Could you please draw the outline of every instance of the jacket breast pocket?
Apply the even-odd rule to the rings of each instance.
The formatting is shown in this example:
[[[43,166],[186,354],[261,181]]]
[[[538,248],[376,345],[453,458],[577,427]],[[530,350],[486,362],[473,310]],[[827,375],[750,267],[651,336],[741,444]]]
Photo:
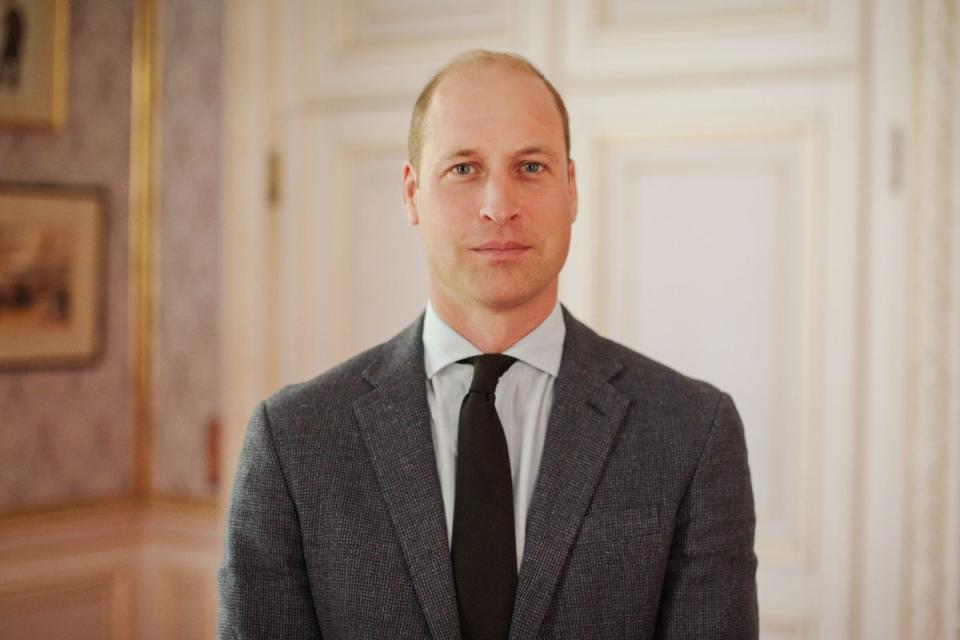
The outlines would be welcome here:
[[[606,509],[597,511],[591,511],[584,517],[577,540],[578,545],[595,543],[624,541],[651,536],[661,531],[659,504],[644,504],[639,506],[613,510]]]

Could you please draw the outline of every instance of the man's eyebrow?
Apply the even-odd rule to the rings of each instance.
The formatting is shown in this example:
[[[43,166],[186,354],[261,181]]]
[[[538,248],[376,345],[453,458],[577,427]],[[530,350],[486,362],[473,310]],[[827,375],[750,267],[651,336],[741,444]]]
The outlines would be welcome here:
[[[538,145],[532,145],[515,151],[510,154],[514,157],[541,154],[553,159],[561,156],[549,147]],[[448,153],[443,156],[443,161],[448,161],[461,158],[473,158],[481,155],[479,150],[472,148],[461,148]]]
[[[466,148],[456,150],[449,153],[444,156],[444,160],[448,160],[456,158],[468,158],[475,157],[480,155],[478,150]]]
[[[560,157],[554,151],[547,147],[535,145],[518,150],[514,154],[515,156],[519,156],[541,154],[553,158]]]

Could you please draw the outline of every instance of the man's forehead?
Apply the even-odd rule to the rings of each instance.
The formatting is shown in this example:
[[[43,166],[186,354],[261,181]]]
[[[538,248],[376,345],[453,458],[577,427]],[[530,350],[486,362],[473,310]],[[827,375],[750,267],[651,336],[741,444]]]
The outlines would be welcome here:
[[[425,148],[431,156],[447,158],[456,157],[479,157],[489,155],[532,155],[539,154],[560,159],[564,154],[564,143],[562,131],[559,125],[552,127],[523,126],[512,119],[511,126],[498,126],[499,118],[494,120],[489,126],[468,127],[464,129],[447,126],[441,121],[435,129],[427,128],[425,140]]]

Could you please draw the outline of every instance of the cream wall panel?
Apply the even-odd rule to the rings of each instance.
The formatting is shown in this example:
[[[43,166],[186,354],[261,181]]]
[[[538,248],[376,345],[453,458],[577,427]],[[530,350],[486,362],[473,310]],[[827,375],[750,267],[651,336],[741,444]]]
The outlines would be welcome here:
[[[543,0],[526,1],[498,0],[485,3],[451,3],[438,0],[361,1],[333,0],[305,1],[280,4],[281,14],[277,23],[280,54],[283,60],[284,96],[295,107],[303,103],[374,96],[414,94],[439,65],[463,50],[478,47],[516,51],[540,63],[547,62],[547,19],[550,14],[550,2]]]
[[[22,577],[12,581],[3,580],[0,586],[0,637],[22,640],[46,640],[50,638],[71,638],[97,640],[124,640],[130,638],[132,615],[130,591],[131,582],[128,570],[117,566],[93,571],[51,571],[35,572],[27,568]]]
[[[706,77],[718,73],[754,73],[853,64],[858,52],[860,7],[858,0],[729,0],[702,0],[685,2],[609,0],[566,0],[563,4],[563,45],[560,49],[563,69],[569,80],[584,81],[655,78],[674,79],[678,76]]]
[[[956,114],[960,106],[960,81],[956,81],[960,73],[960,13],[954,4],[953,21],[953,60],[947,62],[953,70],[952,96],[953,114],[952,126],[953,142],[951,191],[948,196],[954,204],[952,224],[952,244],[951,285],[954,292],[960,291],[960,216],[957,212],[960,201],[960,147],[960,122]],[[948,433],[947,444],[950,450],[953,462],[946,471],[947,501],[947,526],[944,538],[949,541],[960,541],[960,428],[954,428]],[[960,544],[948,544],[946,563],[946,628],[960,639]],[[960,304],[955,296],[951,320],[947,321],[952,338],[948,358],[951,363],[950,376],[953,382],[952,388],[947,390],[950,400],[949,424],[960,425]]]
[[[760,627],[760,637],[764,640],[798,640],[817,637],[814,626],[806,619],[767,613],[761,618]]]
[[[866,245],[869,252],[866,288],[868,326],[866,332],[868,367],[862,382],[865,390],[864,417],[863,482],[861,553],[859,639],[901,638],[901,599],[904,595],[903,522],[905,506],[905,390],[907,386],[906,361],[907,257],[908,222],[906,173],[910,134],[907,129],[910,102],[911,44],[908,34],[912,2],[880,2],[874,7],[871,52],[871,66],[865,97],[869,108],[867,156],[871,178],[865,195],[869,212]]]
[[[731,392],[744,418],[757,502],[762,618],[804,620],[778,626],[777,637],[844,637],[855,600],[850,585],[854,549],[853,489],[856,389],[856,271],[858,260],[856,96],[850,83],[839,80],[779,84],[774,90],[757,88],[667,91],[610,96],[584,92],[570,97],[581,204],[570,265],[563,285],[564,297],[613,338]]]
[[[467,4],[454,4],[437,0],[407,0],[401,3],[394,0],[337,0],[335,4],[337,18],[338,52],[347,53],[365,47],[379,47],[386,41],[411,43],[420,40],[441,40],[449,38],[452,32],[464,38],[476,34],[507,34],[515,20],[511,3],[506,0],[491,0],[485,3]]]
[[[216,586],[211,573],[188,568],[167,568],[160,570],[158,577],[158,593],[157,606],[163,613],[160,620],[160,638],[167,640],[203,640],[215,637],[217,620],[217,601]]]
[[[213,638],[215,633],[216,605],[215,577],[222,551],[222,515],[209,508],[186,505],[148,506],[132,502],[85,509],[67,513],[32,514],[17,522],[0,522],[0,638],[87,638],[99,640]]]
[[[402,206],[401,170],[405,157],[405,134],[408,115],[404,111],[358,110],[305,115],[291,120],[287,130],[288,170],[287,199],[282,212],[280,256],[280,297],[284,315],[280,319],[281,383],[306,379],[367,348],[392,336],[417,316],[426,302],[426,280],[417,231],[408,225]]]
[[[345,151],[343,165],[346,176],[343,182],[346,198],[341,212],[350,222],[345,243],[351,250],[347,265],[351,275],[348,285],[350,328],[345,344],[348,354],[356,353],[388,339],[408,324],[422,311],[427,299],[426,270],[420,247],[418,230],[408,224],[400,203],[400,169],[406,159],[405,148],[393,146],[382,148],[355,148]]]
[[[199,518],[195,515],[171,510],[167,513],[153,513],[142,519],[143,539],[138,559],[139,576],[138,591],[140,602],[138,637],[143,640],[183,640],[215,637],[217,617],[216,573],[222,556],[222,515],[210,514]]]
[[[960,73],[957,51],[960,46],[960,26],[956,1],[936,0],[915,3],[913,30],[914,37],[911,118],[912,145],[908,195],[907,290],[906,398],[905,505],[903,522],[904,596],[901,612],[901,636],[921,638],[945,637],[956,633],[957,577],[956,526],[958,491],[954,469],[960,463],[955,446],[958,424],[954,408],[960,383],[955,355],[957,316],[960,312],[955,276],[957,248],[953,243],[960,217],[954,196],[958,155],[953,134],[959,123],[955,89]]]

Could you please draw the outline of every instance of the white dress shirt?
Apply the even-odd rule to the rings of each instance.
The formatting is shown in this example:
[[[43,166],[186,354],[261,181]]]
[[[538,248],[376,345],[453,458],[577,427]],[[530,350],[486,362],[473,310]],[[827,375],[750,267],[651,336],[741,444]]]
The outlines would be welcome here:
[[[562,311],[558,303],[544,321],[528,334],[504,352],[518,360],[501,376],[496,389],[495,405],[505,433],[509,454],[513,485],[516,543],[518,568],[522,560],[527,516],[538,474],[553,399],[554,383],[559,370],[565,333]],[[434,447],[446,516],[448,541],[452,540],[454,509],[459,410],[472,380],[473,366],[456,362],[483,352],[447,325],[428,302],[423,325],[423,337],[427,390]]]

